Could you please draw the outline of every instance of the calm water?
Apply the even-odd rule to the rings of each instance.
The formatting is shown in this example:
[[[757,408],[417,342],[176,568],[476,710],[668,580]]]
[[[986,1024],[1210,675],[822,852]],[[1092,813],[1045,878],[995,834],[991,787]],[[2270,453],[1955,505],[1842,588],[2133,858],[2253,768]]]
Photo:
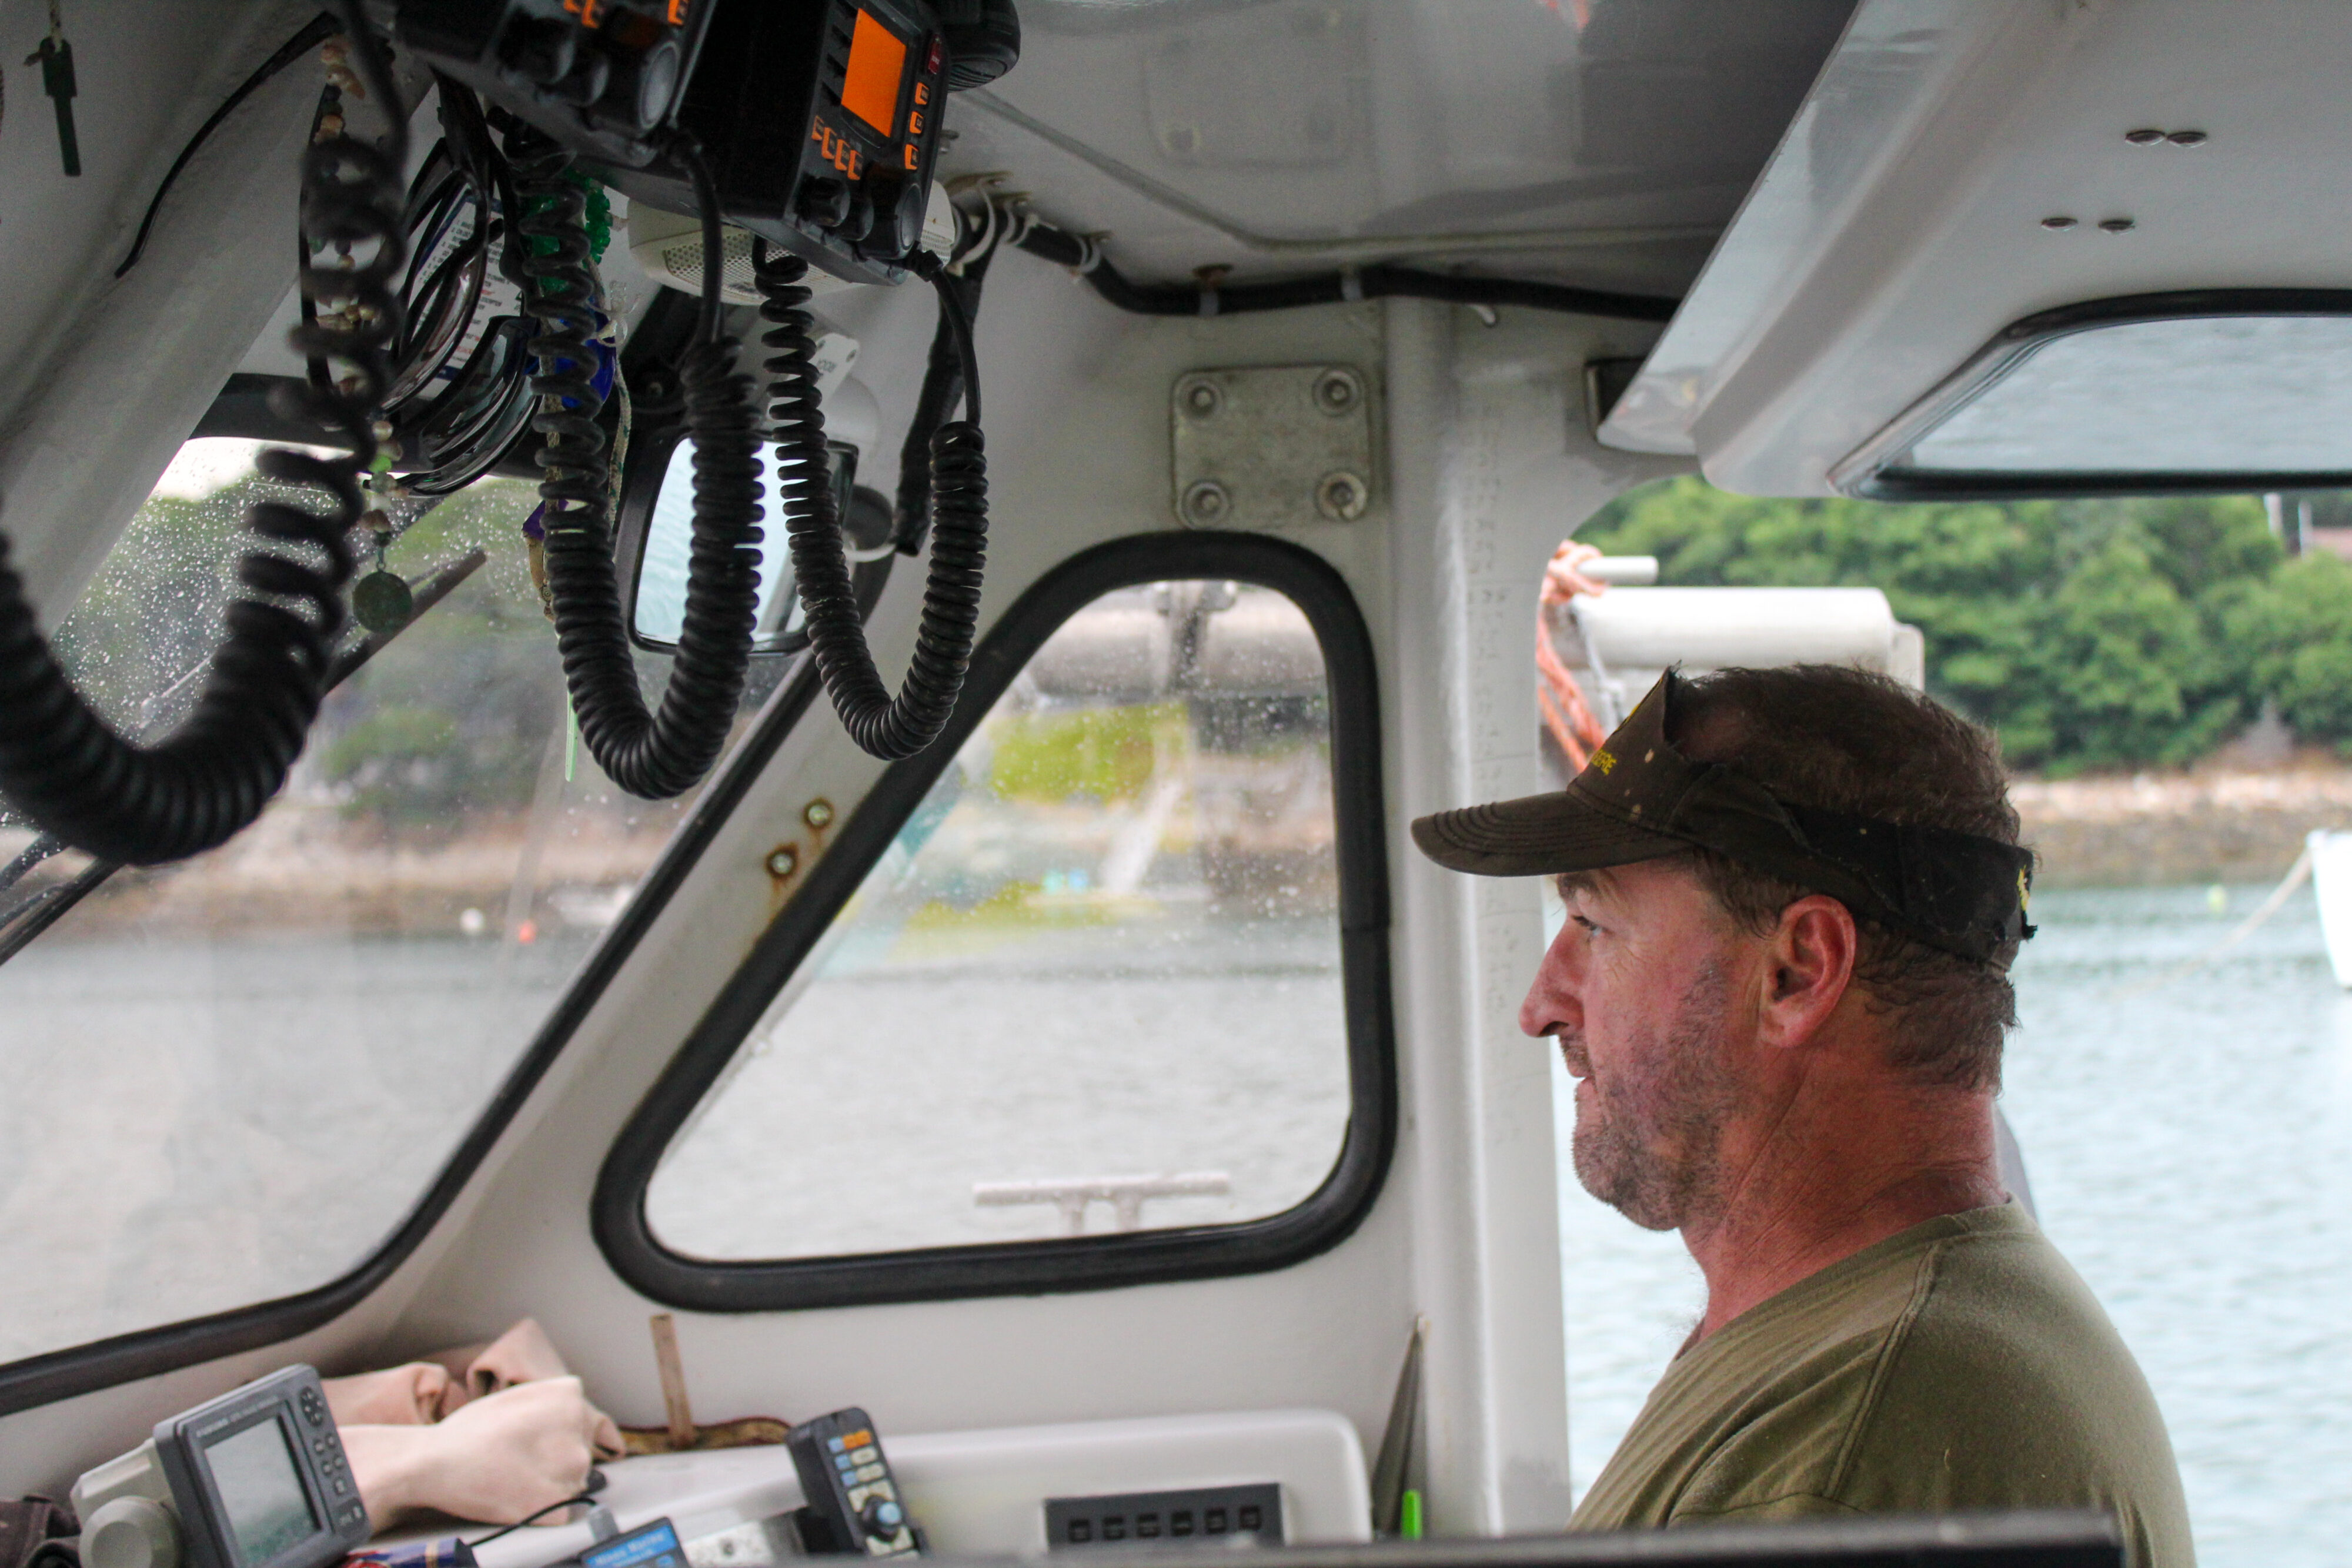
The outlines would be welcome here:
[[[1349,1113],[1346,1041],[1336,929],[1329,919],[1222,921],[1182,907],[1076,929],[1013,925],[915,938],[884,920],[856,920],[814,981],[753,1030],[748,1058],[671,1150],[647,1190],[647,1219],[666,1244],[699,1257],[764,1260],[1064,1235],[1064,1220],[1052,1204],[978,1207],[976,1184],[1141,1174],[1213,1173],[1226,1183],[1220,1194],[1153,1199],[1139,1217],[1146,1227],[1233,1223],[1278,1213],[1306,1199],[1328,1175],[1344,1138]],[[887,1170],[844,1206],[834,1172]],[[1115,1222],[1108,1204],[1093,1205],[1086,1220],[1097,1232]]]
[[[2234,888],[2219,914],[2203,888],[2043,893],[2034,902],[2042,931],[2017,968],[2023,1026],[2010,1044],[2004,1108],[2022,1145],[2042,1226],[2098,1292],[2154,1385],[2180,1460],[2201,1563],[2208,1568],[2301,1568],[2341,1563],[2352,1529],[2352,1012],[2326,968],[2313,899],[2303,892],[2239,949],[2199,976],[2151,986],[2170,967],[2204,952],[2250,912],[2264,889]],[[1698,1311],[1700,1281],[1675,1238],[1641,1232],[1562,1178],[1570,1373],[1572,1465],[1580,1495],[1599,1469]],[[1563,1073],[1556,1074],[1562,1133],[1573,1119]]]
[[[411,1208],[559,996],[588,945],[583,935],[562,931],[526,949],[461,938],[112,936],[79,941],[43,939],[0,970],[0,1361],[302,1291],[343,1272],[379,1244]]]
[[[2341,1562],[2352,1523],[2352,1003],[2332,985],[2308,894],[2204,975],[2147,988],[2168,967],[2209,947],[2252,906],[2261,889],[2233,889],[2223,914],[2194,889],[2044,894],[2035,904],[2043,929],[2018,969],[2025,1026],[2011,1044],[2005,1107],[2024,1147],[2043,1225],[2100,1294],[2156,1386],[2179,1453],[2202,1558],[2209,1568],[2302,1568]],[[18,1355],[315,1283],[371,1248],[415,1198],[578,960],[577,943],[501,956],[495,943],[222,940],[39,944],[0,973],[0,1061],[16,1091],[0,1107],[0,1343]],[[1675,1238],[1642,1232],[1584,1196],[1562,1180],[1573,1463],[1578,1486],[1589,1485],[1696,1312],[1697,1279]],[[1246,1055],[1313,1040],[1295,1065],[1337,1064],[1337,993],[1328,957],[1259,933],[1239,952],[1215,951],[1217,1016]],[[1071,1055],[1124,1063],[1164,1029],[1197,1040],[1202,999],[1174,997],[1197,978],[1165,950],[1087,1011],[1097,1027],[1062,1043]],[[1235,1094],[1236,1118],[1281,1113],[1275,1143],[1330,1147],[1338,1123],[1321,1075]],[[970,1223],[970,1180],[1030,1172],[1037,1125],[974,1148],[930,1207]],[[996,1085],[1030,1103],[1119,1109],[1135,1086],[1071,1071]],[[1229,1126],[1223,1136],[1129,1152],[1160,1164],[1232,1169],[1236,1190],[1298,1174],[1253,1170]],[[998,975],[973,975],[943,1037],[968,1049]],[[727,1187],[716,1179],[704,1193],[670,1192],[674,1226]],[[1109,1158],[1101,1146],[1053,1148],[1052,1171]],[[737,1079],[749,1102],[777,1087],[764,1061]],[[839,1006],[873,1008],[872,985],[843,987]],[[1245,994],[1250,1028],[1235,1029],[1230,1004]]]

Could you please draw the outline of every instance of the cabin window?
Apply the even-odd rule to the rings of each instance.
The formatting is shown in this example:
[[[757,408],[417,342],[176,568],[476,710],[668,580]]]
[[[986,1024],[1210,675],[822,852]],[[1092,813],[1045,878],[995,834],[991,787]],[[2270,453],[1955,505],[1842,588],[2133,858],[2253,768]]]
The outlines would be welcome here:
[[[613,789],[572,737],[553,636],[528,573],[521,525],[537,500],[532,486],[490,479],[425,511],[386,551],[387,568],[417,581],[482,549],[484,563],[331,692],[291,780],[258,822],[218,850],[175,866],[104,873],[12,815],[0,817],[0,1361],[6,1361],[308,1291],[345,1275],[385,1242],[459,1146],[684,814],[687,803],[643,804]],[[55,643],[79,685],[120,729],[153,737],[184,718],[216,640],[253,495],[252,442],[192,441],[57,628]],[[778,661],[759,662],[755,700],[782,674]]]
[[[986,710],[772,999],[651,1177],[643,1214],[658,1246],[687,1260],[730,1260],[835,1257],[1241,1226],[1297,1208],[1329,1180],[1349,1130],[1352,1073],[1343,965],[1330,684],[1316,626],[1276,587],[1197,577],[1140,583],[1103,592],[1063,621]]]

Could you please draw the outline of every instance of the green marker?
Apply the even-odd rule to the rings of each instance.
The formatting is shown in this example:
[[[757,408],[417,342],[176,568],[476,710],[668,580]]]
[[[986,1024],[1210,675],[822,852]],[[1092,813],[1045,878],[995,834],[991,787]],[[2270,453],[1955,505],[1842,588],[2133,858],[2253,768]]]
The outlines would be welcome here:
[[[1416,1490],[1408,1489],[1402,1492],[1399,1524],[1400,1538],[1407,1541],[1422,1539],[1423,1534],[1423,1508],[1422,1494]]]

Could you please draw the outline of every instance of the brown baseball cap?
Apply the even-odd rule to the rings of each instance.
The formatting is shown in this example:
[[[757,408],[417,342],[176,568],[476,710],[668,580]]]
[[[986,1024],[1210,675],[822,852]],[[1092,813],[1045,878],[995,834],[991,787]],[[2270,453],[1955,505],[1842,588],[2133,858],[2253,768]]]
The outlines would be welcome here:
[[[1979,835],[1817,809],[1781,800],[1751,777],[1729,766],[1691,761],[1667,740],[1667,719],[1681,676],[1669,669],[1564,790],[1437,813],[1412,823],[1414,842],[1433,860],[1452,869],[1485,875],[1548,875],[1626,864],[1703,847],[1771,876],[1838,898],[1854,913],[1944,951],[2004,969],[2032,928],[2026,921],[2033,858],[2030,850]]]

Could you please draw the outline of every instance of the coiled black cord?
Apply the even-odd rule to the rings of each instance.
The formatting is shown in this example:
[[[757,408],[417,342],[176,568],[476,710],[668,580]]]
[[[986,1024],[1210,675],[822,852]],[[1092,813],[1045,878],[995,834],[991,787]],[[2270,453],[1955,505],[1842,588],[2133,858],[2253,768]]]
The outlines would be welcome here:
[[[936,327],[914,413],[900,447],[898,485],[894,501],[892,540],[902,554],[919,555],[924,548],[929,520],[931,437],[961,400],[963,381],[963,361],[956,330],[947,311],[942,310]],[[982,256],[950,276],[950,286],[956,288],[967,329],[976,314],[989,258]]]
[[[979,616],[987,532],[986,473],[977,371],[969,321],[949,277],[930,255],[919,251],[913,267],[933,283],[961,361],[965,420],[941,423],[931,437],[931,563],[915,653],[902,690],[895,699],[884,685],[868,649],[834,501],[815,369],[804,260],[772,254],[763,241],[755,246],[754,270],[767,330],[761,342],[776,352],[766,360],[781,497],[794,575],[818,671],[851,737],[872,756],[893,760],[918,754],[938,737],[954,708],[969,666]]]
[[[350,373],[338,391],[294,390],[279,414],[338,431],[352,455],[331,461],[281,449],[263,452],[256,465],[268,479],[326,490],[335,505],[324,515],[280,501],[260,501],[247,510],[247,528],[289,551],[256,549],[240,559],[237,579],[253,593],[226,606],[226,630],[190,719],[158,745],[143,747],[122,739],[76,693],[50,651],[0,538],[0,793],[49,834],[106,861],[148,865],[184,858],[219,844],[251,822],[282,786],[313,722],[344,612],[341,596],[354,564],[345,534],[362,513],[358,480],[376,461],[373,413],[390,380],[384,349],[400,329],[399,302],[390,287],[405,261],[402,213],[406,118],[380,47],[351,0],[337,5],[368,86],[393,128],[382,149],[343,133],[310,146],[302,162],[302,228],[312,243],[368,258],[352,270],[312,266],[307,254],[299,278],[306,298],[340,304],[327,324],[299,327],[291,336],[296,352],[341,361]]]
[[[719,333],[717,204],[699,157],[682,148],[701,188],[707,245],[703,316],[696,341],[680,361],[687,428],[694,443],[694,520],[684,620],[668,682],[657,711],[649,712],[641,695],[623,616],[610,538],[607,465],[590,336],[599,325],[583,220],[585,193],[565,177],[572,157],[550,139],[520,124],[509,131],[505,149],[514,174],[528,309],[539,328],[529,346],[537,361],[530,385],[541,404],[532,426],[548,438],[541,452],[546,559],[561,657],[583,739],[602,769],[622,789],[644,799],[671,798],[699,783],[724,749],[745,682],[757,609],[761,509],[756,417],[750,377],[733,373],[736,343]]]

